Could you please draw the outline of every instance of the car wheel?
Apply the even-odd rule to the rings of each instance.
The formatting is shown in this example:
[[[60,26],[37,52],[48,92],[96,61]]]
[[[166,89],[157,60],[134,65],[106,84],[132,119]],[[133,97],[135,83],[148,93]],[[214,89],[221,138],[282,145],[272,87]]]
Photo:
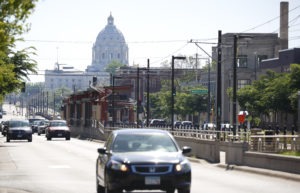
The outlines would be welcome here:
[[[66,137],[66,140],[70,140],[70,137]]]
[[[122,189],[112,189],[114,190],[109,189],[109,187],[107,186],[109,186],[105,180],[105,189],[104,187],[105,193],[122,193],[123,192]]]
[[[41,134],[39,131],[38,133],[39,137]]]
[[[190,193],[190,188],[180,188],[179,190],[178,188],[178,193]]]
[[[30,137],[29,139],[28,137],[28,142],[32,142],[32,137]]]
[[[47,137],[48,142],[50,139],[51,141],[51,137]]]
[[[6,136],[6,142],[10,142],[10,140],[8,136]]]

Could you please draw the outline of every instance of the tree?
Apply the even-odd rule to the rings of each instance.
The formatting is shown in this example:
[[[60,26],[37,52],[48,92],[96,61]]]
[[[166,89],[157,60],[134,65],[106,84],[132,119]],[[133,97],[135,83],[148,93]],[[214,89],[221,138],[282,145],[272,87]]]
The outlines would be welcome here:
[[[0,3],[0,67],[0,71],[4,73],[0,78],[1,91],[0,94],[0,100],[3,99],[3,96],[8,93],[16,90],[21,88],[22,82],[26,79],[29,72],[36,73],[36,62],[30,59],[30,55],[34,53],[30,51],[33,48],[28,48],[18,51],[15,45],[17,41],[23,41],[21,35],[29,31],[29,26],[26,22],[30,14],[34,11],[36,0],[1,0]]]
[[[109,63],[105,70],[107,71],[105,72],[107,72],[114,75],[116,70],[117,69],[121,67],[124,67],[125,65],[117,61],[113,60],[110,64]]]

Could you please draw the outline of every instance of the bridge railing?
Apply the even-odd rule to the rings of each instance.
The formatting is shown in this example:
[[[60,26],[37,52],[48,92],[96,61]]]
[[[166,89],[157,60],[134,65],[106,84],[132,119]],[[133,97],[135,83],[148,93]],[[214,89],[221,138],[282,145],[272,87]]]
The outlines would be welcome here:
[[[174,128],[172,131],[171,127],[166,126],[164,127],[148,127],[153,128],[167,130],[174,136],[190,138],[195,138],[203,140],[217,141],[230,142],[247,142],[249,145],[250,151],[266,152],[270,152],[293,151],[300,151],[300,135],[279,135],[269,134],[261,132],[257,132],[253,130],[241,131],[237,132],[235,136],[232,131],[228,130],[224,131],[208,130],[204,130],[200,128],[186,127],[188,128]],[[71,119],[69,121],[72,126],[76,126],[80,125],[84,127],[82,131],[87,130],[95,129],[100,131],[100,133],[110,132],[111,130],[123,128],[119,126],[113,127],[106,127],[97,121],[89,120],[89,124],[86,124],[87,120]],[[82,123],[81,125],[80,121],[86,121]],[[135,128],[134,126],[131,128]]]

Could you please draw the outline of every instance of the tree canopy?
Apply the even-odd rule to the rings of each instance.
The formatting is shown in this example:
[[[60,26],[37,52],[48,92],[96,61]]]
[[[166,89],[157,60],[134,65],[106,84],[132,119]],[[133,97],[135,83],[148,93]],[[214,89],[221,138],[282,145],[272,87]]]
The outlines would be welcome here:
[[[281,112],[286,114],[290,113],[295,115],[297,108],[297,93],[300,88],[300,64],[291,64],[291,73],[277,73],[273,71],[268,71],[265,75],[261,76],[259,80],[255,81],[252,85],[245,86],[244,88],[239,89],[237,93],[237,97],[239,104],[242,109],[246,109],[250,112],[253,117],[258,117],[261,115],[267,115],[271,112]]]
[[[30,30],[30,25],[26,21],[30,15],[34,10],[37,0],[1,0],[0,3],[0,70],[0,101],[2,101],[5,95],[10,92],[15,91],[21,88],[23,84],[24,79],[28,79],[28,73],[36,73],[36,62],[30,58],[33,53],[34,55],[34,49],[31,47],[17,51],[16,44],[19,41],[23,41],[22,35]]]

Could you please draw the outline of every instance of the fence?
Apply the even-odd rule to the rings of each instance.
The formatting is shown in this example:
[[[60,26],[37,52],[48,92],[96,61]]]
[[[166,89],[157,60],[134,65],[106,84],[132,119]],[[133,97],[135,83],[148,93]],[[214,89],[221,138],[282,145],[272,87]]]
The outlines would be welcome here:
[[[180,137],[191,138],[213,141],[232,142],[245,142],[249,144],[249,150],[259,152],[269,152],[276,153],[284,151],[300,151],[300,135],[274,135],[274,132],[267,131],[263,132],[260,130],[256,130],[240,131],[233,135],[233,131],[227,131],[205,130],[200,128],[188,127],[174,128],[173,130],[169,127],[165,126],[165,127],[158,126],[160,127],[148,127],[153,128],[167,130],[174,136]],[[125,125],[120,126],[112,128],[113,127],[106,127],[97,121],[93,120],[81,120],[75,119],[71,119],[70,122],[71,126],[80,127],[81,132],[85,132],[85,135],[97,135],[98,132],[102,133],[115,129],[124,128],[127,126],[127,128],[135,128],[135,125]]]

